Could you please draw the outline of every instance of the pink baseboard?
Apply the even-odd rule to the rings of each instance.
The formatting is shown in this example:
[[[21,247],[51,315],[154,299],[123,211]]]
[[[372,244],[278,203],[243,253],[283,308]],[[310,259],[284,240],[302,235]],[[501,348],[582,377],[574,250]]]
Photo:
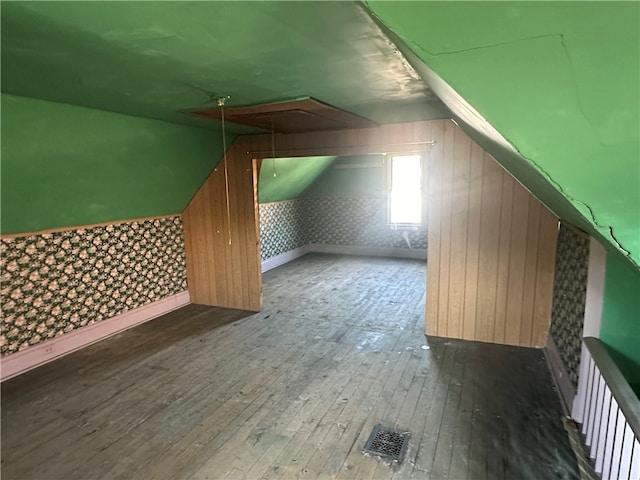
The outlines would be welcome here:
[[[116,316],[62,335],[4,357],[0,361],[0,381],[4,381],[26,372],[32,369],[111,336],[181,307],[190,303],[189,291],[185,291]]]

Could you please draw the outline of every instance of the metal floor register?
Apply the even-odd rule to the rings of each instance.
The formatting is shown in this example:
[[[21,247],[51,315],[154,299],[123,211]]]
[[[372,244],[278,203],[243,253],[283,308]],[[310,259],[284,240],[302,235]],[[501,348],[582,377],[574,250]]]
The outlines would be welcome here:
[[[408,433],[400,433],[381,425],[376,425],[373,430],[363,449],[363,453],[365,453],[394,461],[400,463],[402,460],[406,451],[410,434]]]

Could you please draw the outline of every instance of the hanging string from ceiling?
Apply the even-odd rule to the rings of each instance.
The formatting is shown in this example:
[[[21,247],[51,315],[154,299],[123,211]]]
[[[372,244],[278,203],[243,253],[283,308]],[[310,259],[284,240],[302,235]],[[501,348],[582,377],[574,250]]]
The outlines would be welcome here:
[[[273,177],[276,177],[276,168],[275,147],[274,125],[274,124],[273,120],[271,120],[271,130],[272,150],[272,169]]]
[[[227,154],[226,139],[225,126],[224,109],[225,103],[229,96],[226,96],[217,98],[217,104],[221,112],[222,131],[223,155],[223,161],[225,185],[226,203],[226,207],[228,231],[228,244],[232,245],[230,209],[230,201],[229,186],[228,173]]]

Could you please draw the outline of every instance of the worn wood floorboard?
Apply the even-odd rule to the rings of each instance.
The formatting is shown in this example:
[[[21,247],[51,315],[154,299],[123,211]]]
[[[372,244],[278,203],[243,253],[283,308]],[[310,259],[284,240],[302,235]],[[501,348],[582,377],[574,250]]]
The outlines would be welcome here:
[[[516,479],[578,478],[575,462],[561,423],[561,410],[541,351],[424,336],[425,264],[421,261],[311,254],[264,274],[265,310],[256,314],[192,304],[2,384],[2,455],[0,467],[3,480],[148,479],[422,479]],[[412,434],[404,461],[396,465],[361,453],[373,426],[379,423]]]

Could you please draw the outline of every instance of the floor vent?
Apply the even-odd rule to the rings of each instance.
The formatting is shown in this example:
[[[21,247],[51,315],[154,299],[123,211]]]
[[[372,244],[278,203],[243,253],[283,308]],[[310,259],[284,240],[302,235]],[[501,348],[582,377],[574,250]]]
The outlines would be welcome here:
[[[410,434],[408,433],[399,433],[381,425],[376,425],[373,430],[363,449],[363,453],[380,457],[384,459],[389,459],[395,462],[401,462],[406,451]]]

